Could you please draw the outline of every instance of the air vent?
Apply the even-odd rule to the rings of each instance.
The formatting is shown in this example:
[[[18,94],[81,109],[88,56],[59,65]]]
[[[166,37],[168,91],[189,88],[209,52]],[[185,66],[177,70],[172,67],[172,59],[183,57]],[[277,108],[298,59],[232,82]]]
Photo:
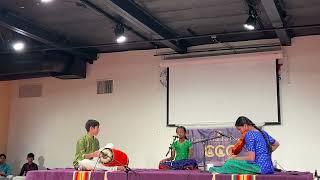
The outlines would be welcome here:
[[[105,80],[101,81],[97,81],[97,94],[109,94],[113,93],[113,80]]]
[[[42,85],[38,84],[29,84],[27,85],[23,85],[19,86],[19,98],[24,98],[41,97],[42,95]]]

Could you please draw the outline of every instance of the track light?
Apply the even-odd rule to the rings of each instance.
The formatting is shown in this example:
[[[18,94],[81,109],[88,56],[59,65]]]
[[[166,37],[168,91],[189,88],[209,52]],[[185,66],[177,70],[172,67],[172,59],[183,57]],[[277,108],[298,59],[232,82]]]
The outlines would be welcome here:
[[[41,3],[49,3],[53,1],[54,0],[41,0]]]
[[[254,11],[253,7],[250,6],[249,9],[249,15],[248,19],[247,19],[245,24],[243,25],[245,29],[250,30],[255,30],[257,23],[256,24],[257,20],[257,14],[255,10]]]
[[[117,37],[116,41],[118,42],[116,43],[122,43],[126,41],[126,37],[122,35],[122,36]]]
[[[124,34],[124,28],[122,24],[117,24],[115,30],[114,30],[116,38],[116,42],[119,43],[124,43],[126,40],[126,36]]]
[[[20,52],[24,50],[25,48],[25,43],[21,41],[16,41],[18,42],[14,42],[12,45],[12,47],[15,51]]]
[[[246,28],[248,30],[255,30],[256,23],[256,19],[254,17],[250,16],[249,16],[245,24],[244,23],[244,28]]]

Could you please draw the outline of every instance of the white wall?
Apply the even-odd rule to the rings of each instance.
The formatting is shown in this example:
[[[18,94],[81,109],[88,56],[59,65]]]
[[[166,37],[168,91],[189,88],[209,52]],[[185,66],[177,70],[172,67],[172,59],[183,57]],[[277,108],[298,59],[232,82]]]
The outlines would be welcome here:
[[[21,164],[28,152],[34,152],[38,157],[42,155],[45,159],[45,167],[71,167],[77,139],[86,133],[84,127],[86,120],[92,118],[99,120],[101,124],[101,129],[99,137],[101,146],[111,142],[129,154],[131,167],[156,167],[158,162],[165,154],[171,140],[170,135],[174,134],[174,129],[166,127],[166,90],[159,82],[160,60],[153,56],[154,52],[132,52],[124,54],[119,53],[104,55],[93,65],[89,67],[87,80],[62,80],[50,78],[17,81],[13,83],[17,92],[17,86],[26,83],[43,83],[43,97],[18,99],[15,91],[12,106],[9,137],[8,158],[14,165],[15,170]],[[96,79],[114,79],[114,93],[110,95],[96,95]]]
[[[11,93],[11,89],[10,82],[0,82],[0,154],[2,153],[6,153],[7,147],[8,135],[9,119],[10,111]]]
[[[33,152],[38,156],[44,156],[46,167],[71,167],[77,138],[85,133],[84,126],[85,121],[90,118],[98,119],[101,123],[101,132],[99,136],[101,145],[111,142],[128,153],[132,167],[156,168],[159,159],[163,158],[171,139],[170,135],[174,134],[174,129],[166,127],[166,89],[160,84],[159,71],[160,57],[154,57],[154,51],[138,51],[134,52],[105,54],[94,64],[90,66],[87,80],[63,80],[48,78],[18,81],[14,82],[14,96],[12,100],[8,150],[8,160],[18,169],[28,152]],[[312,171],[320,166],[320,159],[316,151],[320,147],[317,143],[317,129],[320,123],[317,118],[320,114],[318,110],[320,99],[320,86],[319,82],[320,76],[320,46],[320,35],[311,37],[303,37],[294,39],[291,47],[286,48],[288,59],[283,70],[282,91],[282,115],[283,125],[266,128],[274,137],[280,141],[281,145],[278,151],[274,153],[274,158],[287,169],[304,170]],[[42,98],[18,99],[16,95],[18,85],[26,83],[41,83],[44,87],[44,93]],[[97,79],[109,79],[113,79],[115,84],[114,95],[96,95],[95,83]]]
[[[316,169],[320,169],[320,157],[318,154],[320,147],[318,135],[320,124],[319,118],[320,114],[319,108],[320,104],[320,36],[310,36],[308,37],[304,37],[294,38],[292,42],[292,46],[284,48],[285,56],[288,56],[284,60],[285,66],[282,71],[283,77],[281,84],[282,117],[283,125],[281,126],[270,127],[266,128],[271,134],[279,140],[281,145],[278,151],[274,154],[274,158],[283,166],[288,169],[308,170],[312,172]]]

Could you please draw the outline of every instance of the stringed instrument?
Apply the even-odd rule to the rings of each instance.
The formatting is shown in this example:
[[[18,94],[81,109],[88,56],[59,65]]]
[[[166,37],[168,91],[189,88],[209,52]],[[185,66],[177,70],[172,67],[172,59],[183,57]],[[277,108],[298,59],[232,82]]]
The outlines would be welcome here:
[[[242,133],[240,138],[237,140],[236,144],[232,147],[231,151],[232,155],[237,155],[241,152],[245,145],[245,137],[248,131],[246,131]]]

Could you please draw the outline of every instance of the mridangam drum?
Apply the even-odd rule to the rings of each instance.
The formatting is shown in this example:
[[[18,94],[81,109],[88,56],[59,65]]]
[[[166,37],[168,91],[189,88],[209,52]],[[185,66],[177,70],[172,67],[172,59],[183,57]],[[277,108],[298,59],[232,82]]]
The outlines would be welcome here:
[[[108,166],[127,166],[129,162],[129,160],[127,154],[120,150],[113,148],[104,148],[101,152],[101,158],[100,160],[103,165]]]

